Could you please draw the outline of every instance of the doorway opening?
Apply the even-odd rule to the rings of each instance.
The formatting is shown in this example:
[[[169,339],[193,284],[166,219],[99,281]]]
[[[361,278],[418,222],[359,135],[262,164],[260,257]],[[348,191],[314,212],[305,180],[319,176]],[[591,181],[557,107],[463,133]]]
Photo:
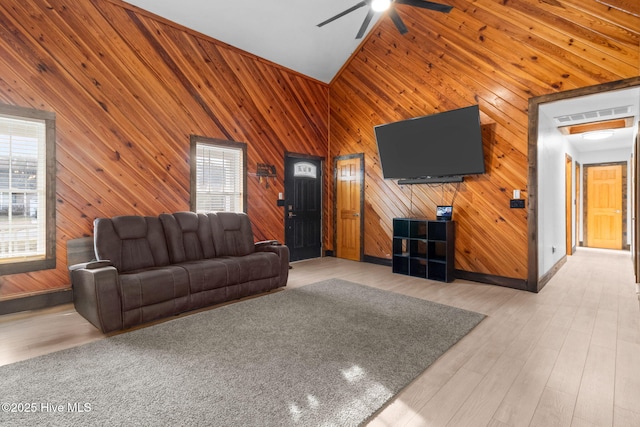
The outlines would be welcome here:
[[[576,226],[581,217],[573,215],[570,223],[564,205],[568,201],[566,186],[557,184],[565,181],[567,172],[565,154],[572,155],[574,165],[581,164],[583,169],[572,168],[573,183],[577,180],[576,172],[585,176],[585,165],[591,164],[622,161],[618,158],[609,158],[604,151],[577,148],[570,143],[571,139],[580,138],[586,144],[598,144],[603,142],[590,137],[603,136],[612,132],[608,127],[613,126],[613,133],[628,132],[624,148],[618,147],[619,150],[628,150],[623,162],[630,164],[638,131],[638,121],[640,117],[640,76],[622,80],[533,98],[529,99],[529,134],[528,217],[529,239],[527,291],[539,292],[548,281],[562,266],[566,260],[567,254],[565,239],[568,233],[567,226],[577,230],[574,240],[584,239],[584,231]],[[584,205],[580,208],[577,187],[571,202],[575,212],[581,212],[584,224]],[[635,204],[629,206],[629,218],[635,218],[637,208]],[[638,222],[629,223],[629,229],[637,233]],[[635,179],[635,170],[630,168],[630,179]],[[603,123],[610,119],[617,119],[616,124]],[[638,257],[638,252],[632,247],[633,256]],[[582,199],[586,191],[583,184]],[[589,132],[589,138],[582,136]]]

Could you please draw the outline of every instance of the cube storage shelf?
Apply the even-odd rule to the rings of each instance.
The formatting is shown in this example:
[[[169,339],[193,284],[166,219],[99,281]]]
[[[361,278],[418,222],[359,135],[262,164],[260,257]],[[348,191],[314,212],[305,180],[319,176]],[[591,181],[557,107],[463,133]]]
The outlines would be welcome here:
[[[402,274],[439,281],[448,282],[454,280],[455,230],[455,225],[453,221],[438,221],[416,218],[393,218],[393,251],[392,268],[394,273]]]

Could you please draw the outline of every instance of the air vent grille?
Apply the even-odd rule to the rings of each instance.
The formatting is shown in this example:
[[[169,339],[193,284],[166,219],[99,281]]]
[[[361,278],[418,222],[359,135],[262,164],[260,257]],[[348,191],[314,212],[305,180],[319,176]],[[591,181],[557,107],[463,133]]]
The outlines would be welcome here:
[[[555,117],[555,120],[560,124],[564,124],[578,122],[592,121],[602,119],[609,119],[616,116],[625,115],[629,115],[632,110],[632,106],[630,104],[629,106],[617,107],[598,110]]]

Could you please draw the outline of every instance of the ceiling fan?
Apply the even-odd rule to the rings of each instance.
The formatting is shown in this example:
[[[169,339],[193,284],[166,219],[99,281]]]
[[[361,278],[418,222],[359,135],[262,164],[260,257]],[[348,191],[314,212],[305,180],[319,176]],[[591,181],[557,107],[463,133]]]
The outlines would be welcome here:
[[[390,17],[398,30],[402,35],[409,31],[393,6],[393,4],[400,4],[432,10],[445,13],[449,13],[454,7],[424,0],[364,0],[359,3],[344,11],[320,23],[316,26],[321,27],[358,9],[365,6],[370,6],[364,21],[357,34],[355,39],[361,39],[370,23],[375,13],[387,10]]]

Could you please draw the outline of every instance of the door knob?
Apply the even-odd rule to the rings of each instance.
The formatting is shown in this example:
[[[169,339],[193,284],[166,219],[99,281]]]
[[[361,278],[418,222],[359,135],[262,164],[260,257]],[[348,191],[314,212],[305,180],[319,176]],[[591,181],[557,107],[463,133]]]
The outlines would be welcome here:
[[[353,217],[359,217],[359,213],[355,213],[354,212]]]

